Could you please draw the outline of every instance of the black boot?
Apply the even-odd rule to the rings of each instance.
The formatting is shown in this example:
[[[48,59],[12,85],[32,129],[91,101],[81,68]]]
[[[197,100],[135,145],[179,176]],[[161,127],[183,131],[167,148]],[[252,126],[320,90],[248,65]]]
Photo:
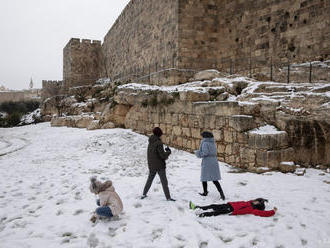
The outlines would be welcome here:
[[[225,200],[225,196],[221,187],[220,183],[217,181],[213,181],[213,182],[215,185],[220,194],[222,200]]]
[[[202,196],[207,196],[208,195],[207,186],[207,182],[206,181],[204,182],[203,180],[202,184],[204,193],[203,191],[203,193],[198,193]]]

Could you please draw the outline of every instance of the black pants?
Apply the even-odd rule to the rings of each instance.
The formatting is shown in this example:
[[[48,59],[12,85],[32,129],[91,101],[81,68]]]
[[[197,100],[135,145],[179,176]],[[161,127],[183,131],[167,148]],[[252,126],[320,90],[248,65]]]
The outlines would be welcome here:
[[[162,186],[166,199],[171,199],[170,194],[168,186],[168,183],[166,175],[166,170],[164,169],[156,171],[149,171],[149,175],[146,183],[144,188],[143,195],[147,195],[148,192],[152,184],[153,180],[157,173],[158,173],[159,176],[161,181]]]
[[[213,181],[213,182],[220,194],[222,199],[224,200],[225,198],[225,196],[221,187],[220,183],[217,181]],[[202,182],[204,194],[206,194],[207,196],[208,190],[207,191],[208,184],[207,186],[207,181],[204,181]]]
[[[214,211],[210,212],[205,212],[200,214],[199,216],[202,217],[215,216],[224,214],[228,214],[232,212],[234,210],[231,205],[227,203],[228,204],[215,204],[204,206],[196,206],[196,208],[201,208],[199,209],[206,210],[211,209]]]

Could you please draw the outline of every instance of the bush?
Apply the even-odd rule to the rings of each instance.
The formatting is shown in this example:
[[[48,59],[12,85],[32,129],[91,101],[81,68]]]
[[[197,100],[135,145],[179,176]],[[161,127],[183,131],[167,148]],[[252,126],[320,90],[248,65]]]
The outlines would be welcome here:
[[[4,102],[0,104],[0,112],[4,112],[8,114],[8,115],[2,118],[0,118],[0,127],[12,127],[16,126],[20,123],[22,116],[31,112],[39,108],[40,104],[38,101],[36,101],[30,100],[32,101],[11,102]]]
[[[7,127],[12,127],[16,126],[20,123],[22,115],[22,114],[18,112],[15,112],[10,114],[5,118],[5,122]]]
[[[38,101],[34,101],[30,100],[32,101],[11,102],[4,102],[0,104],[0,112],[6,112],[7,114],[11,114],[16,112],[18,113],[25,114],[31,112],[32,112],[38,108],[39,108],[40,104]]]

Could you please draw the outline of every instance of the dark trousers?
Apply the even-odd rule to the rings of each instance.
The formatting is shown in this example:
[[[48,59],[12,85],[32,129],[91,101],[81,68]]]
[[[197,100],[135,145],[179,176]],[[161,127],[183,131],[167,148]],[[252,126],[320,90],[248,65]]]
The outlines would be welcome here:
[[[157,173],[159,173],[158,174],[160,178],[163,190],[166,197],[166,199],[171,199],[170,194],[168,186],[168,183],[166,175],[166,170],[164,169],[160,169],[162,170],[153,171],[149,171],[149,175],[146,183],[144,188],[143,195],[147,195],[148,192]]]
[[[104,207],[99,207],[96,209],[96,213],[100,216],[106,217],[110,218],[113,217],[112,211],[111,211],[110,207],[106,206],[102,206]]]
[[[221,187],[220,183],[217,181],[213,181],[213,182],[220,194],[222,199],[224,200],[225,198],[225,196]],[[208,188],[207,181],[203,181],[202,183],[203,187],[203,190],[206,195],[208,193],[207,186]]]
[[[199,215],[200,217],[215,216],[223,214],[228,214],[234,211],[231,205],[227,203],[228,204],[215,204],[204,206],[196,206],[196,208],[201,208],[199,209],[206,210],[211,209],[214,211],[210,212],[206,212],[202,213]]]

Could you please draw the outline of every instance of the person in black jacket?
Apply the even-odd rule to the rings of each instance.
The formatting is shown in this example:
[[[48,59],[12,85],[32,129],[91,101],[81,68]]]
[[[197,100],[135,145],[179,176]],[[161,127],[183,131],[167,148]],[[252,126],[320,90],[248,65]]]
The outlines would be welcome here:
[[[164,152],[163,144],[160,138],[164,132],[158,127],[153,128],[153,135],[149,139],[147,154],[148,165],[149,171],[149,175],[143,191],[142,199],[146,198],[154,178],[157,173],[159,175],[165,196],[168,201],[176,201],[171,198],[168,186],[168,183],[166,175],[166,165],[165,161],[171,153],[170,147],[166,147]]]

